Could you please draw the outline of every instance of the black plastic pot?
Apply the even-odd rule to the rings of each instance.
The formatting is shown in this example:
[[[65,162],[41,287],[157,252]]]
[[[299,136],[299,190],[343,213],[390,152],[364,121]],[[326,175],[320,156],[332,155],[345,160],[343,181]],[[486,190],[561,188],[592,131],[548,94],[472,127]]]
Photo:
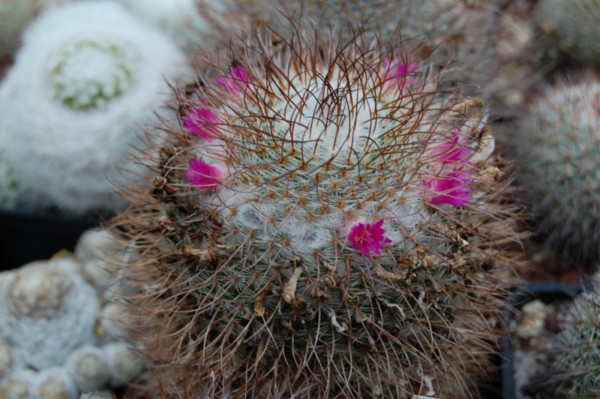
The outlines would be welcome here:
[[[509,299],[509,308],[506,312],[505,317],[505,325],[508,326],[509,321],[513,318],[514,310],[518,310],[525,304],[533,300],[538,299],[545,303],[555,303],[558,301],[567,301],[571,300],[583,291],[583,285],[576,283],[569,283],[549,282],[531,284],[518,289],[514,293]],[[514,377],[515,368],[514,365],[514,357],[515,349],[513,339],[508,331],[503,341],[502,376],[502,385],[503,399],[515,399],[517,396],[517,388]]]
[[[72,251],[82,233],[91,228],[100,226],[103,216],[76,218],[60,215],[31,213],[26,211],[0,208],[0,270],[7,270],[17,268],[31,261],[47,259],[59,251],[64,250]]]

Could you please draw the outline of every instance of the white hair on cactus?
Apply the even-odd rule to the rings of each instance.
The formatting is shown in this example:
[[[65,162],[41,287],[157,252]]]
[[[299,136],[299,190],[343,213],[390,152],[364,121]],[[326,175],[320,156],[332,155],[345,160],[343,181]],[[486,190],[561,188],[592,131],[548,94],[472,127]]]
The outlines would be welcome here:
[[[52,367],[41,371],[38,375],[32,388],[33,397],[47,399],[75,399],[79,398],[79,391],[71,378],[65,369],[61,367]]]
[[[20,369],[6,378],[0,381],[0,398],[15,399],[30,399],[33,395],[31,387],[36,382],[38,375],[36,372],[28,369]]]
[[[65,363],[65,367],[78,388],[84,392],[92,391],[104,387],[109,379],[109,375],[106,356],[103,350],[94,346],[88,345],[80,348],[71,353]]]
[[[21,268],[13,272],[2,275],[0,282],[0,333],[11,346],[15,357],[19,363],[39,370],[51,366],[60,365],[75,348],[93,341],[95,321],[98,310],[98,299],[93,289],[76,274],[73,262],[65,259],[54,263],[38,262]]]
[[[110,385],[114,387],[121,387],[132,381],[140,375],[144,369],[145,365],[140,354],[129,345],[123,342],[114,342],[103,347],[104,353],[105,351],[110,377]]]
[[[213,29],[211,23],[201,11],[203,7],[209,15],[211,14],[218,18],[217,13],[225,11],[224,2],[211,0],[206,1],[190,0],[119,0],[125,7],[148,23],[161,29],[176,41],[182,48],[191,49],[199,45],[199,39],[204,35],[212,33]]]
[[[24,44],[0,89],[0,106],[4,115],[0,122],[0,147],[5,149],[7,160],[12,163],[23,196],[31,207],[42,208],[54,206],[71,213],[78,214],[98,209],[112,209],[123,202],[113,188],[120,180],[123,170],[138,171],[128,157],[132,147],[142,147],[140,126],[153,124],[170,91],[165,80],[180,77],[188,70],[184,55],[169,38],[138,20],[116,3],[108,1],[96,1],[69,4],[49,11],[32,24],[24,36]]]

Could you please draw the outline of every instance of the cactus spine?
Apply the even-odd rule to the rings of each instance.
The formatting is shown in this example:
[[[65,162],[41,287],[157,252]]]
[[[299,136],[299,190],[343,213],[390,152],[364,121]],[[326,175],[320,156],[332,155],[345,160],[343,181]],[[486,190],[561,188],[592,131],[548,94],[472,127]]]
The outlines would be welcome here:
[[[424,62],[416,62],[401,48],[383,48],[361,35],[335,45],[334,36],[297,29],[290,40],[281,42],[268,33],[254,31],[246,44],[232,49],[231,63],[218,64],[219,56],[207,60],[201,87],[191,95],[178,94],[181,124],[165,126],[170,136],[154,161],[152,188],[141,187],[131,209],[113,221],[142,255],[133,259],[125,273],[141,285],[141,294],[132,299],[140,316],[136,327],[146,355],[156,363],[154,372],[172,397],[195,395],[242,397],[408,397],[415,395],[470,397],[471,375],[481,374],[500,332],[494,326],[503,289],[494,276],[506,268],[499,250],[513,240],[515,215],[505,204],[507,191],[499,170],[481,100],[441,89],[442,76]]]

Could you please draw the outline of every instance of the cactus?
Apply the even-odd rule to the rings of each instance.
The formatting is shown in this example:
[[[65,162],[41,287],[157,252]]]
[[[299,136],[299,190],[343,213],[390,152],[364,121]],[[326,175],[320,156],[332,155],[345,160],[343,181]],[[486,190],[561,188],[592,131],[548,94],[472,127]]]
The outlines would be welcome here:
[[[599,288],[597,277],[595,285],[577,298],[566,309],[561,311],[560,319],[562,330],[557,339],[558,343],[557,355],[553,363],[553,373],[555,381],[559,381],[559,385],[556,389],[557,397],[563,397],[583,399],[600,397],[600,315],[598,311],[600,305]]]
[[[120,180],[125,169],[133,173],[137,170],[127,158],[133,147],[140,145],[140,125],[154,123],[169,90],[164,78],[176,79],[187,69],[185,58],[172,41],[136,19],[116,3],[105,1],[71,3],[48,11],[29,27],[24,36],[24,43],[13,66],[0,87],[0,106],[4,115],[0,122],[0,144],[19,184],[19,194],[23,201],[19,206],[41,209],[56,208],[71,214],[82,214],[96,210],[109,211],[124,204],[114,189],[113,183]]]
[[[531,206],[531,210],[539,229],[546,237],[547,246],[566,259],[589,267],[600,261],[600,160],[600,82],[595,74],[590,72],[580,76],[560,77],[554,85],[546,87],[521,118],[514,140],[514,146],[519,164],[518,179]]]
[[[288,43],[258,29],[249,35],[246,44],[232,47],[228,64],[222,54],[204,58],[202,84],[194,94],[177,96],[182,123],[163,126],[169,137],[152,160],[153,184],[131,190],[133,206],[113,220],[114,227],[140,251],[123,270],[127,282],[140,284],[138,294],[129,299],[137,317],[134,330],[146,356],[156,364],[152,371],[168,397],[399,397],[425,396],[471,397],[472,377],[483,373],[498,338],[498,313],[504,288],[497,275],[511,272],[505,257],[518,236],[514,223],[518,218],[501,174],[481,100],[444,89],[443,77],[423,61],[415,62],[401,45],[384,47],[362,35],[337,43],[334,35],[295,27],[295,36]]]
[[[202,0],[119,0],[126,8],[150,24],[162,30],[167,34],[183,49],[192,53],[200,47],[208,48],[220,44],[227,44],[229,37],[239,31],[241,27],[250,24],[249,18],[245,15],[242,4],[236,4],[236,0]]]
[[[560,50],[574,60],[582,63],[600,65],[600,45],[597,39],[600,34],[600,28],[598,22],[600,18],[600,0],[573,0],[569,1],[555,0],[543,0],[539,3],[536,17],[547,43],[553,51]]]
[[[12,271],[0,273],[0,398],[32,398],[65,399],[78,398],[80,394],[102,389],[123,387],[138,377],[145,367],[135,348],[126,341],[128,320],[127,309],[112,301],[122,287],[116,281],[116,270],[126,252],[106,231],[92,230],[85,233],[77,244],[76,256],[58,256],[48,261],[39,261]],[[103,273],[93,272],[92,268],[103,269]]]

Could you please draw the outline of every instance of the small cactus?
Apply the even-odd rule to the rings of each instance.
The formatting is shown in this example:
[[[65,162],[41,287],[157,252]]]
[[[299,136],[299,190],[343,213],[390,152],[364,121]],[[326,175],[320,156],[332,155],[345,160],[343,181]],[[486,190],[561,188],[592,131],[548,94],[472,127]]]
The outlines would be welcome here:
[[[168,89],[165,78],[176,79],[187,70],[186,58],[171,40],[135,18],[116,3],[107,1],[73,3],[47,11],[29,27],[24,36],[24,42],[11,69],[0,86],[0,107],[4,115],[0,120],[0,145],[8,162],[12,165],[15,180],[19,183],[20,206],[43,210],[54,208],[73,215],[97,211],[110,211],[125,204],[112,185],[120,180],[125,170],[134,173],[137,169],[128,158],[133,146],[140,145],[140,125],[156,123],[156,113],[164,103]]]
[[[553,51],[559,50],[577,62],[600,65],[600,44],[597,39],[600,34],[600,0],[541,0],[538,5],[537,20],[542,30],[546,35],[546,40]]]
[[[549,86],[535,99],[521,119],[513,140],[519,164],[518,179],[531,206],[531,210],[539,229],[547,238],[547,245],[567,260],[577,262],[589,267],[600,261],[600,81],[595,74],[588,73],[578,77],[559,78],[553,86]]]
[[[569,307],[561,312],[560,319],[562,330],[557,339],[558,347],[553,364],[554,380],[559,382],[556,398],[567,398],[588,399],[600,397],[600,286],[596,280],[596,285],[582,294],[571,303]]]
[[[493,276],[510,271],[504,257],[517,240],[516,217],[499,165],[481,100],[443,89],[443,77],[425,61],[414,61],[403,46],[386,48],[361,35],[336,44],[335,34],[307,32],[297,27],[293,40],[283,42],[261,31],[251,33],[246,44],[232,47],[230,63],[222,64],[223,54],[205,60],[201,87],[191,95],[178,94],[181,123],[163,126],[170,136],[153,158],[153,184],[132,195],[133,207],[112,222],[140,250],[123,272],[141,287],[131,302],[138,317],[135,330],[146,355],[156,363],[153,371],[170,396],[203,395],[207,397],[410,397],[414,395],[469,398],[473,375],[482,374],[498,339],[497,319],[504,285]]]

